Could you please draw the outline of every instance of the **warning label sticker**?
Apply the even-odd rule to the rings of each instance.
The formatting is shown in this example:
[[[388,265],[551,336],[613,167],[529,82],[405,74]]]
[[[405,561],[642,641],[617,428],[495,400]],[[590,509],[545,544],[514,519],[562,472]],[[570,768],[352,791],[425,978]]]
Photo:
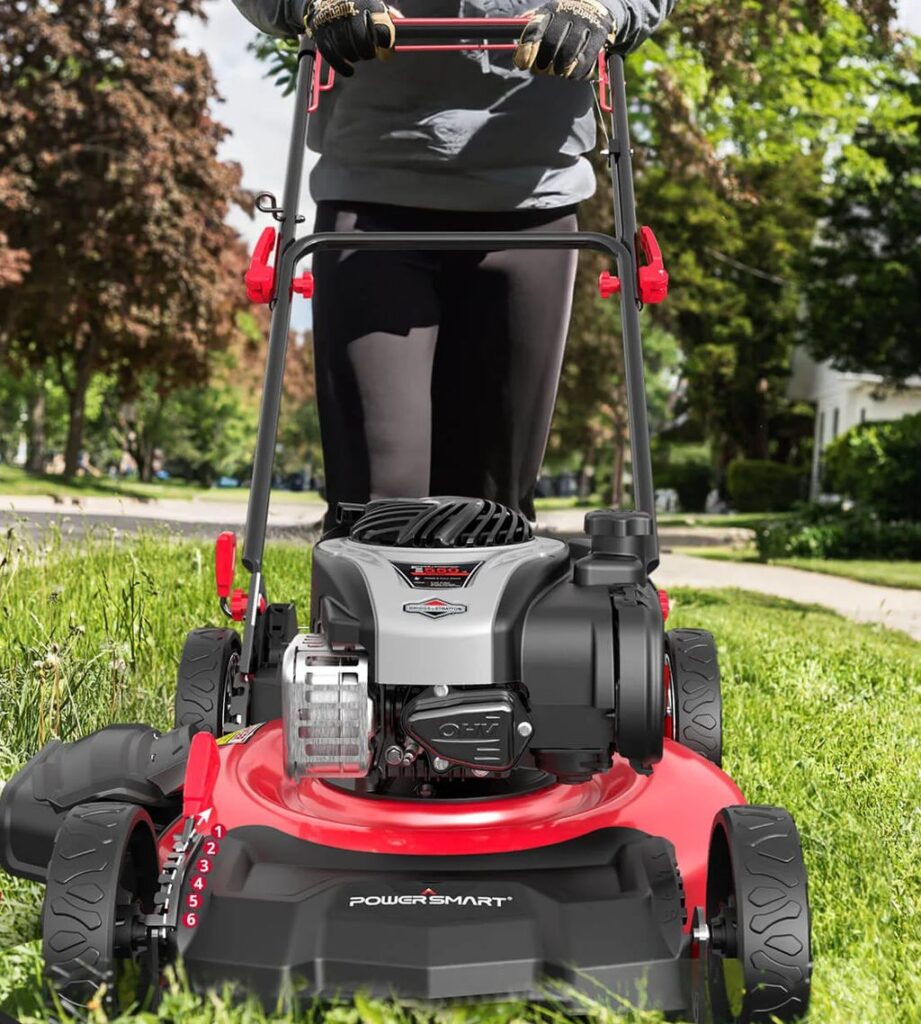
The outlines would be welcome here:
[[[216,742],[218,746],[241,744],[247,743],[258,731],[264,723],[258,723],[218,738]]]
[[[392,563],[397,571],[410,586],[416,589],[456,589],[466,587],[472,580],[483,563],[478,561],[468,563],[435,564],[417,563]]]

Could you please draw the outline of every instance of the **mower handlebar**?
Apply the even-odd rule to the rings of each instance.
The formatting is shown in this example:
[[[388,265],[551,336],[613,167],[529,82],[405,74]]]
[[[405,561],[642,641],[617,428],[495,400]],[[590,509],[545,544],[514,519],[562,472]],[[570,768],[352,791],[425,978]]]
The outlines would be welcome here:
[[[396,17],[394,21],[396,32],[396,45],[425,42],[450,44],[474,41],[482,43],[516,42],[530,19],[524,18],[410,18]]]

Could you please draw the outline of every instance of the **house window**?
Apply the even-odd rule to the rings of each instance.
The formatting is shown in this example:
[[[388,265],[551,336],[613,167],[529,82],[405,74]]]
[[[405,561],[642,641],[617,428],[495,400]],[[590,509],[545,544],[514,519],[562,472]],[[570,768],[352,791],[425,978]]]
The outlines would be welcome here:
[[[836,406],[833,411],[832,432],[832,439],[837,438],[839,431],[839,410]]]

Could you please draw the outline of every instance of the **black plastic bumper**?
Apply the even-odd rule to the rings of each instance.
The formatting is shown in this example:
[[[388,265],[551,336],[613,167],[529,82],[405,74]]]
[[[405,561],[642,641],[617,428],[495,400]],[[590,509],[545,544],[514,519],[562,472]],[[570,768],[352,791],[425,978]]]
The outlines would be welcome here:
[[[683,924],[684,907],[670,843],[632,830],[609,829],[569,842],[522,853],[459,857],[421,857],[351,853],[302,842],[268,828],[238,829],[224,839],[212,867],[196,927],[179,929],[178,942],[191,983],[202,989],[229,984],[255,993],[271,1007],[282,997],[348,996],[355,992],[429,999],[520,997],[545,999],[556,981],[599,1000],[624,999],[633,1005],[677,1013],[690,1007],[691,967]]]

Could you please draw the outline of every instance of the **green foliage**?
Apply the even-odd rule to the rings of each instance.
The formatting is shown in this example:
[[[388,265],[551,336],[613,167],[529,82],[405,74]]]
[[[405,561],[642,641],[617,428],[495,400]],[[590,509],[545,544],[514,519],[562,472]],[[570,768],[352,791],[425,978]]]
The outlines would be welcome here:
[[[750,459],[738,459],[729,464],[727,476],[727,488],[733,507],[739,512],[755,512],[762,511],[775,512],[788,511],[803,496],[804,476],[798,468],[766,460]]]
[[[874,509],[882,518],[891,519],[921,520],[921,412],[888,422],[869,422],[856,426],[833,441],[824,452],[825,478],[826,487],[836,493],[846,495]]]
[[[756,544],[759,556],[763,561],[793,557],[843,559],[921,560],[921,522],[887,522],[866,509],[856,508],[846,512],[837,507],[812,506],[805,509],[792,519],[768,523],[756,528]]]
[[[714,480],[711,455],[708,448],[702,445],[671,445],[663,447],[664,457],[654,458],[654,480],[657,488],[672,488],[677,492],[682,512],[701,512],[705,510],[707,496],[713,488]]]
[[[921,346],[918,342],[918,325],[921,320],[921,84],[916,77],[906,82],[894,71],[884,90],[888,103],[872,111],[838,161],[834,184],[821,209],[822,222],[812,257],[807,289],[809,318],[808,343],[818,359],[830,358],[842,369],[877,372],[890,380],[902,380],[921,371]],[[854,154],[862,158],[855,170]]]
[[[726,766],[751,801],[788,805],[800,827],[810,877],[815,963],[811,1024],[915,1024],[921,1017],[921,941],[917,881],[918,821],[904,810],[921,805],[921,722],[905,710],[916,705],[921,681],[919,646],[897,633],[855,625],[825,612],[749,593],[674,591],[671,626],[710,628],[717,637],[724,681]],[[51,538],[42,552],[16,552],[20,542],[14,535],[0,552],[0,607],[5,625],[0,644],[0,778],[8,778],[46,737],[70,739],[112,721],[168,725],[175,672],[185,631],[216,618],[209,549],[204,545],[175,538],[62,543]],[[251,1003],[233,1006],[223,993],[200,997],[190,993],[179,978],[158,1014],[143,1020],[197,1024],[381,1024],[566,1024],[566,1016],[552,1008],[521,1004],[399,1005],[377,999],[290,1014],[265,1012]],[[0,968],[0,1006],[20,1020],[48,1020],[38,1005],[40,970],[37,937],[41,888],[4,876]],[[310,551],[304,546],[269,546],[267,580],[270,590],[307,608]],[[619,1024],[651,1020],[640,1013],[621,1018],[586,1006],[587,1024]]]

